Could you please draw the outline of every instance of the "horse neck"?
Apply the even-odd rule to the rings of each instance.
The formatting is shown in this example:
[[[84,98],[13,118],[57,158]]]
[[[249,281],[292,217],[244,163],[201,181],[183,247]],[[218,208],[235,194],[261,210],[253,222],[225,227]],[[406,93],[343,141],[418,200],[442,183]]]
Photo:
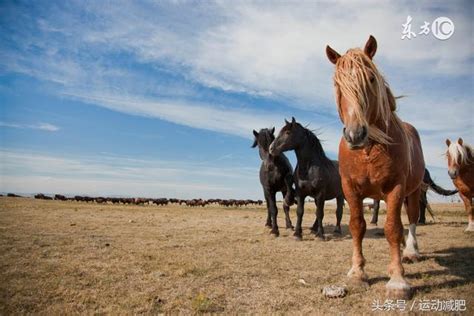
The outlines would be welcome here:
[[[295,149],[298,165],[302,166],[317,165],[322,165],[327,158],[318,154],[315,147],[311,142],[308,135],[305,135],[305,141],[303,141],[301,145],[296,148]]]
[[[266,150],[265,150],[261,147],[259,147],[259,154],[262,161],[268,163],[273,163],[274,161],[274,157],[270,155],[270,153]]]

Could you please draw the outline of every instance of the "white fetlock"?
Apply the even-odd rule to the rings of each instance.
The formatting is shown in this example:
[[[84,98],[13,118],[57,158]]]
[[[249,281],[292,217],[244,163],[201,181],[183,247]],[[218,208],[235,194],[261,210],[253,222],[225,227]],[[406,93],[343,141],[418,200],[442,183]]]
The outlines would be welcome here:
[[[414,224],[410,224],[409,226],[409,230],[408,237],[406,241],[406,246],[404,250],[403,251],[403,258],[406,259],[413,261],[417,261],[420,257],[416,237],[416,225]]]
[[[356,279],[365,282],[368,280],[368,276],[367,275],[363,270],[362,268],[358,267],[351,267],[351,268],[347,274],[347,278],[348,277],[352,279]]]
[[[465,232],[474,232],[474,222],[469,222],[469,223],[466,229],[465,228]]]

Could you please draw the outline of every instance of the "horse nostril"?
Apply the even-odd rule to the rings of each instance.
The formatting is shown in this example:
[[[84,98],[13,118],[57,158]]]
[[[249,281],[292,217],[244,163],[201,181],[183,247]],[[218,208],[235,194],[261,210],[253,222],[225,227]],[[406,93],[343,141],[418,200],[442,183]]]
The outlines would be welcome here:
[[[346,128],[344,126],[343,131],[343,135],[346,140],[346,141],[350,142],[352,141],[350,137],[347,132]]]
[[[364,126],[362,128],[361,138],[364,139],[366,138],[367,134],[367,128],[368,127]]]

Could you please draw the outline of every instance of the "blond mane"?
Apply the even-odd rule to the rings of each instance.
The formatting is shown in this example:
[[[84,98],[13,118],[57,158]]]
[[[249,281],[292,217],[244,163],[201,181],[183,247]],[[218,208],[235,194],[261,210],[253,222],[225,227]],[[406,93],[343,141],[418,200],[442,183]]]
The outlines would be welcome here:
[[[460,164],[460,165],[469,164],[474,162],[473,155],[474,151],[472,147],[468,144],[464,143],[461,145],[457,142],[452,142],[449,146],[446,155],[451,157],[452,160]]]
[[[336,101],[339,113],[341,113],[340,95],[343,95],[353,107],[355,117],[359,124],[363,125],[368,127],[369,134],[369,138],[375,142],[388,145],[392,143],[392,139],[388,134],[388,130],[391,125],[397,128],[400,132],[404,144],[407,148],[409,165],[411,170],[412,144],[408,136],[408,132],[403,123],[396,114],[396,102],[387,82],[369,57],[359,48],[355,48],[347,51],[347,53],[339,58],[336,64],[336,69],[334,78]],[[376,121],[382,121],[385,128],[383,129],[375,125],[368,123],[367,119],[369,115],[373,115]],[[369,91],[373,93],[376,97],[376,105],[369,106]],[[375,83],[373,84],[369,81],[373,76]]]

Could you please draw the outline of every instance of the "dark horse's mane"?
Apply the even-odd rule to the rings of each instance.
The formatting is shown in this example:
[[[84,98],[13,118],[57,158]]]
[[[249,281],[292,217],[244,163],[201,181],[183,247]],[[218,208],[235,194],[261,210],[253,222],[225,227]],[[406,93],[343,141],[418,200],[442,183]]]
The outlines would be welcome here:
[[[263,133],[264,136],[262,140],[261,138],[261,144],[263,149],[267,151],[269,150],[269,147],[272,142],[273,142],[274,138],[270,131],[268,130],[267,129],[265,133]]]
[[[319,139],[314,132],[298,123],[295,123],[298,125],[302,128],[307,138],[310,145],[314,150],[321,162],[326,165],[333,165],[331,160],[327,157]]]

